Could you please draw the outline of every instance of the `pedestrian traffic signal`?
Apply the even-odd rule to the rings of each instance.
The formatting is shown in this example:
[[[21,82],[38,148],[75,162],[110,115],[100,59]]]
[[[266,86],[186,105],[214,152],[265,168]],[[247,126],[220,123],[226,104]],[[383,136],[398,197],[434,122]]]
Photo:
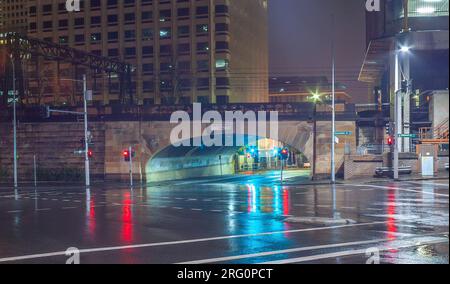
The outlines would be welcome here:
[[[394,145],[394,138],[391,136],[389,136],[387,140],[387,144],[390,146]]]

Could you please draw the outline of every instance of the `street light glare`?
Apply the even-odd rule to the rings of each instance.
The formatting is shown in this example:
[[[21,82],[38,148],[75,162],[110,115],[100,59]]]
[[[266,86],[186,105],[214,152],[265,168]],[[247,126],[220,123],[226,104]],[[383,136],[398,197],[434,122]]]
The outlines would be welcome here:
[[[400,49],[401,52],[405,53],[409,52],[411,48],[407,46],[402,46]]]

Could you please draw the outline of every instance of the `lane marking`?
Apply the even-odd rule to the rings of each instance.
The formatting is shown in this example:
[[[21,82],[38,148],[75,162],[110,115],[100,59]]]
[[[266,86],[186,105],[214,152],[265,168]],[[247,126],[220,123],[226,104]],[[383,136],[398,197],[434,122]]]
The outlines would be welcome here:
[[[420,191],[395,187],[382,186],[372,185],[351,184],[345,184],[346,186],[361,187],[371,187],[386,190],[395,190],[411,192],[423,194],[433,195],[440,196],[449,197],[449,195],[447,194],[436,193],[432,192]]]
[[[39,209],[35,209],[35,211],[49,211],[52,209],[50,208],[43,208]]]
[[[89,253],[133,249],[153,247],[186,244],[224,240],[253,237],[266,236],[281,234],[296,233],[316,231],[331,230],[345,228],[359,227],[366,226],[371,226],[397,222],[395,221],[377,221],[379,222],[374,222],[342,225],[325,227],[307,228],[303,229],[279,231],[249,234],[235,235],[214,237],[175,241],[141,244],[122,246],[117,246],[83,249],[79,250],[80,253]],[[17,256],[0,258],[0,262],[7,262],[31,259],[59,256],[65,256],[66,251],[58,251],[54,252]]]
[[[448,234],[448,232],[441,233],[437,233],[404,237],[393,240],[390,238],[368,240],[366,241],[360,241],[340,243],[332,244],[320,245],[305,247],[301,247],[290,249],[271,251],[249,254],[237,255],[233,256],[204,259],[192,261],[177,263],[176,264],[186,265],[193,264],[205,264],[221,262],[244,259],[261,257],[266,256],[270,256],[280,254],[284,254],[296,252],[324,249],[352,246],[369,244],[385,242],[412,239],[420,237],[429,236],[434,236],[439,235]]]
[[[11,214],[15,213],[19,213],[23,211],[21,210],[10,210],[12,211],[7,211],[7,213],[11,213]]]
[[[64,210],[73,209],[77,209],[77,207],[63,207],[60,209]]]
[[[350,207],[344,206],[340,208],[344,209],[355,210],[358,208],[354,207]]]
[[[356,255],[365,254],[367,250],[367,248],[363,249],[356,249],[330,253],[314,255],[303,257],[293,258],[280,260],[263,262],[259,263],[260,264],[270,265],[279,264],[290,264],[311,261],[325,259],[340,257]],[[441,239],[443,240],[426,241],[419,243],[412,243],[403,245],[395,246],[387,246],[378,248],[378,251],[382,252],[394,249],[397,250],[406,248],[415,247],[426,244],[436,244],[448,242],[448,239]]]
[[[408,182],[412,184],[423,185],[434,185],[438,186],[449,187],[449,184],[434,183],[432,182]]]

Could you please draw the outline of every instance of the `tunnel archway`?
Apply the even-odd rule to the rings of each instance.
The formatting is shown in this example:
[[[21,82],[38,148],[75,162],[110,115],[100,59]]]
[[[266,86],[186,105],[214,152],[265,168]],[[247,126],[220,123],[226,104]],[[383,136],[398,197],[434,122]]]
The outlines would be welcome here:
[[[292,132],[287,131],[285,136],[277,141],[272,140],[264,137],[252,137],[256,141],[258,152],[258,157],[248,157],[250,147],[254,147],[254,145],[247,144],[243,146],[222,147],[218,146],[207,147],[185,146],[176,147],[172,145],[166,146],[152,156],[147,163],[145,169],[146,178],[148,182],[155,182],[203,177],[210,176],[219,176],[236,174],[244,172],[254,172],[262,170],[277,169],[281,164],[279,160],[272,155],[274,148],[287,147],[290,152],[290,158],[285,164],[289,166],[295,165],[300,166],[309,165],[311,168],[312,158],[312,136],[310,131],[304,131],[299,135],[292,135]],[[272,145],[264,147],[261,147],[262,141]],[[234,133],[234,139],[240,135]],[[284,142],[290,138],[291,143]]]

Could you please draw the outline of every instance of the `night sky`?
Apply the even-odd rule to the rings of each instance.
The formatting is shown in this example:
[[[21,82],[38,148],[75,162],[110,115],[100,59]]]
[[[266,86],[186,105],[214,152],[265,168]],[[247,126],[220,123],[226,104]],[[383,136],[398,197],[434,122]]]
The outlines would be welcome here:
[[[332,14],[335,18],[337,81],[347,85],[349,94],[353,97],[353,103],[368,103],[368,90],[365,84],[357,82],[359,72],[364,58],[365,50],[365,0],[269,0],[270,25],[270,70],[273,75],[284,75],[288,76],[297,75],[305,76],[316,75],[323,75],[328,76],[331,82],[331,58]]]

